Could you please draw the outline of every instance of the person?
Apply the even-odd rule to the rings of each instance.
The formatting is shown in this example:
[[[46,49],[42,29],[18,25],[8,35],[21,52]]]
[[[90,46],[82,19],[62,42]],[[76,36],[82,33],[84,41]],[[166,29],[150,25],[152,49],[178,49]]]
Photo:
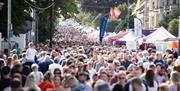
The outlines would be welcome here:
[[[170,78],[171,82],[170,86],[169,87],[169,91],[180,91],[180,73],[179,73],[176,71],[172,71],[171,74]]]
[[[51,63],[51,61],[50,56],[46,55],[45,59],[42,61],[38,63],[39,67],[39,72],[40,70],[43,74],[48,71],[49,66]]]
[[[44,78],[38,85],[41,90],[41,91],[54,90],[55,88],[55,86],[52,80],[52,73],[49,71],[48,71],[44,74]]]
[[[159,86],[159,90],[157,91],[169,91],[169,88],[167,83],[163,83]]]
[[[26,50],[26,57],[28,61],[29,62],[30,62],[34,63],[35,61],[35,57],[37,53],[36,48],[35,50],[34,45],[31,41],[28,45],[29,48]]]
[[[1,69],[2,74],[2,78],[0,80],[0,85],[1,83],[0,87],[0,91],[3,91],[6,87],[10,86],[11,81],[10,74],[10,67],[9,66],[6,66],[2,67],[2,71]]]
[[[38,86],[38,84],[35,84],[36,80],[34,79],[36,78],[33,74],[29,74],[27,77],[24,88],[24,90],[27,90],[33,88],[37,91],[41,91],[41,90]]]
[[[93,75],[96,74],[96,71],[93,67],[93,63],[90,61],[88,61],[87,65],[88,63],[87,67],[87,71],[88,69],[90,79],[92,79]]]
[[[86,91],[84,89],[86,88],[81,84],[79,84],[77,80],[74,76],[70,76],[67,78],[67,82],[69,89],[70,87],[70,91]]]
[[[102,80],[98,80],[95,85],[95,91],[110,91],[110,87],[109,87],[108,83]]]
[[[144,69],[148,69],[149,65],[153,64],[153,56],[148,56],[147,60],[148,58],[148,61],[143,63],[143,67]]]
[[[21,85],[21,80],[19,78],[15,77],[13,79],[12,77],[11,85],[8,87],[3,90],[5,91],[23,91],[23,89]]]
[[[148,44],[146,43],[146,39],[143,39],[143,43],[140,45],[139,49],[143,51],[143,50],[147,50],[148,48]]]
[[[145,76],[145,80],[148,86],[148,90],[151,91],[157,91],[159,86],[157,81],[154,80],[155,76],[155,74],[153,70],[152,69],[148,69],[150,70],[147,70]]]
[[[112,90],[113,91],[124,91],[124,87],[126,83],[126,73],[123,71],[119,71],[119,73],[117,75],[118,82],[114,84],[113,83]]]
[[[148,87],[145,81],[140,79],[141,73],[141,69],[137,66],[133,65],[135,66],[132,66],[132,70],[130,74],[132,74],[130,76],[132,77],[129,77],[128,81],[125,86],[125,91],[130,91],[134,91],[134,90],[132,90],[132,87],[135,89],[137,89],[133,87],[136,87],[136,84],[138,88],[139,87],[143,89],[136,90],[135,91],[144,91],[148,91]],[[135,85],[133,86],[131,85]]]
[[[88,75],[88,73],[86,72],[81,72],[78,76],[79,83],[83,85],[84,87],[84,91],[92,91],[92,87],[91,89],[90,83],[89,85],[87,81]]]
[[[49,70],[53,73],[56,68],[61,69],[61,65],[59,63],[59,57],[57,55],[54,59],[54,63],[50,64],[49,66]]]
[[[162,59],[162,54],[159,52],[157,52],[155,56],[154,64],[157,65],[165,65],[165,63]]]
[[[39,67],[38,65],[34,63],[34,65],[33,63],[31,67],[32,71],[30,74],[33,75],[34,78],[33,78],[35,86],[36,85],[38,85],[43,79],[44,78],[42,72],[38,71]]]
[[[65,90],[62,85],[62,77],[58,76],[54,76],[54,81],[55,87],[55,91],[65,91]]]

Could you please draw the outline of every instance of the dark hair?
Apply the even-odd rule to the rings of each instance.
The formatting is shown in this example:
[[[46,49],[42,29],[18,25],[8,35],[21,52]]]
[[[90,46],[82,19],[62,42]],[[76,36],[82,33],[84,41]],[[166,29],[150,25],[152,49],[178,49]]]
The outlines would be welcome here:
[[[59,71],[61,75],[61,70],[58,68],[54,69],[54,72],[53,72],[55,75],[56,71]]]
[[[23,74],[27,75],[31,72],[31,68],[27,65],[24,65],[23,68]]]
[[[8,66],[4,66],[2,69],[2,74],[4,75],[8,75],[10,72],[10,67]]]
[[[154,85],[154,75],[155,75],[152,69],[148,69],[150,70],[147,70],[145,75],[145,79],[148,85],[148,86],[153,87]]]
[[[16,78],[14,78],[13,80],[12,78],[11,85],[12,88],[17,88],[21,86],[21,82],[20,79]]]
[[[132,81],[132,85],[133,91],[136,91],[134,85],[134,84],[138,84],[140,87],[142,83],[143,82],[139,79],[141,78],[133,78]]]

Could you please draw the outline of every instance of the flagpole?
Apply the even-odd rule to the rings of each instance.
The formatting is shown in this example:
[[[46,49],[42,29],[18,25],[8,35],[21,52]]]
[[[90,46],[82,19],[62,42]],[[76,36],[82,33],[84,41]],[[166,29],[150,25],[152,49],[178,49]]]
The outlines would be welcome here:
[[[128,6],[127,4],[128,8],[128,15],[126,23],[127,21],[127,29],[129,29],[129,15],[130,17],[129,12],[129,0],[128,1]]]

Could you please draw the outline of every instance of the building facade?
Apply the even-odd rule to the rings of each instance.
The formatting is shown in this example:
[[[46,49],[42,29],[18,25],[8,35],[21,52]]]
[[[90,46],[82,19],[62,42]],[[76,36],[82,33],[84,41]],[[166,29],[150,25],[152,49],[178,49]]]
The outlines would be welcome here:
[[[154,30],[158,27],[158,23],[163,19],[163,15],[166,14],[168,14],[172,12],[178,8],[179,8],[180,4],[180,0],[142,0],[141,3],[140,9],[137,12],[137,17],[139,17],[142,22],[143,29]]]

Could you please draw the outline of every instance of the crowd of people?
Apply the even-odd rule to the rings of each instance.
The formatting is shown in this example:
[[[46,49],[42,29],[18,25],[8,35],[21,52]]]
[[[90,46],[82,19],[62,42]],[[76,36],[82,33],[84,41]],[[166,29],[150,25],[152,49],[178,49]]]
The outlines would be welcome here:
[[[167,50],[165,54],[155,51],[150,48],[146,50],[129,50],[124,46],[118,47],[114,46],[93,44],[93,43],[87,45],[80,43],[78,45],[72,44],[73,45],[64,44],[60,45],[62,46],[54,45],[51,49],[46,45],[42,44],[38,44],[34,45],[31,41],[27,48],[17,52],[16,48],[12,50],[8,56],[2,53],[0,55],[0,91],[180,91],[180,59],[174,57],[172,50]]]

